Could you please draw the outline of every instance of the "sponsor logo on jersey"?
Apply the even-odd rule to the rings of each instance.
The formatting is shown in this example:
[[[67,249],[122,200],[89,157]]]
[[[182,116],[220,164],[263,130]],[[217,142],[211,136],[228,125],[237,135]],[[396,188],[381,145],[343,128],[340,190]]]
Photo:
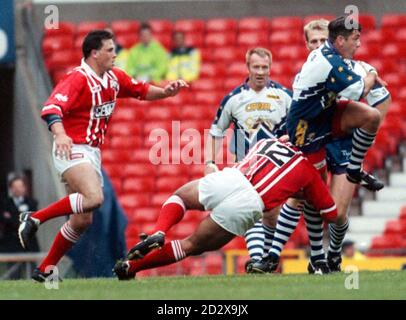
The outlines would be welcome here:
[[[96,106],[94,110],[94,118],[109,118],[113,111],[115,106],[115,102],[108,102],[104,104],[99,106]]]
[[[245,109],[246,109],[247,112],[254,111],[270,111],[271,109],[271,104],[269,103],[263,103],[260,102],[256,103],[252,103],[247,105]]]
[[[281,98],[277,95],[267,94],[267,98],[274,99],[279,99]]]
[[[55,93],[55,98],[59,101],[63,102],[67,102],[68,100],[68,96],[66,95],[60,94],[62,93],[57,93],[56,95]]]

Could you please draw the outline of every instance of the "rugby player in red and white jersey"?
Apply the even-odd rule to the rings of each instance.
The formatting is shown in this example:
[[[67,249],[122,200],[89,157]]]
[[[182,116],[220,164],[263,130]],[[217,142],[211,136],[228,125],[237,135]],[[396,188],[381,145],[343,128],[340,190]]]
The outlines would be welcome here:
[[[154,100],[174,96],[183,88],[189,86],[182,80],[172,81],[163,88],[151,85],[144,82],[137,82],[120,69],[113,67],[116,56],[113,34],[105,30],[96,30],[89,33],[85,38],[82,45],[83,59],[81,65],[65,76],[57,85],[43,107],[41,115],[48,125],[49,129],[54,136],[53,157],[55,168],[67,186],[68,195],[45,208],[36,212],[25,212],[20,215],[19,235],[22,246],[26,249],[28,243],[37,230],[39,225],[55,217],[70,215],[69,220],[63,225],[54,242],[47,256],[33,274],[33,280],[44,281],[49,274],[46,270],[47,266],[55,266],[65,253],[77,242],[81,235],[92,222],[92,210],[101,206],[103,200],[100,147],[103,143],[110,118],[114,110],[117,98],[131,97],[142,100]]]
[[[146,238],[130,250],[125,261],[118,261],[113,270],[120,280],[132,279],[138,271],[166,265],[179,261],[191,255],[198,255],[204,252],[219,249],[238,235],[242,236],[250,228],[261,218],[263,212],[268,215],[272,209],[282,204],[290,197],[300,194],[319,211],[324,220],[328,222],[334,222],[337,215],[336,205],[318,172],[300,152],[276,139],[263,139],[256,144],[242,161],[231,168],[227,168],[207,175],[201,179],[190,182],[178,189],[164,204],[159,215],[156,227],[159,231]],[[175,240],[165,244],[165,233],[174,225],[181,220],[186,210],[210,210],[211,214],[203,220],[192,235],[182,240]],[[152,249],[162,246],[161,250],[149,253]]]

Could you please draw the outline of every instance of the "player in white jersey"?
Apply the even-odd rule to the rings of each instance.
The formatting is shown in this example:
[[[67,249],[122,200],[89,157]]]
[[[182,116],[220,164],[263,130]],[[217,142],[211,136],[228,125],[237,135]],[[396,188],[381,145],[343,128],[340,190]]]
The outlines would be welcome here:
[[[272,53],[264,48],[253,48],[246,53],[246,63],[248,71],[248,79],[224,97],[219,108],[210,130],[210,135],[206,151],[206,174],[217,170],[215,160],[227,129],[234,123],[234,132],[230,146],[231,151],[235,156],[236,161],[240,161],[252,145],[258,140],[285,134],[284,125],[291,101],[291,92],[276,82],[270,80],[269,75],[272,64]],[[266,217],[263,225],[260,221],[252,229],[247,232],[246,239],[248,248],[253,259],[260,259],[263,253],[263,246],[258,244],[265,240],[270,246],[276,221],[267,221]],[[259,236],[252,237],[254,230],[258,231]],[[279,211],[279,207],[274,210]]]
[[[335,139],[326,146],[327,150],[327,164],[331,175],[331,192],[337,205],[338,215],[338,220],[336,224],[330,224],[330,243],[329,252],[327,260],[329,269],[321,265],[318,259],[324,259],[324,251],[322,246],[323,230],[322,222],[318,219],[317,214],[308,208],[304,212],[305,219],[308,230],[311,247],[311,254],[313,258],[309,265],[309,272],[313,273],[320,267],[327,271],[340,271],[341,255],[340,257],[341,246],[345,233],[348,228],[348,211],[355,189],[355,185],[349,182],[344,175],[346,167],[349,162],[349,155],[351,152],[351,136]],[[279,215],[275,234],[270,252],[274,265],[276,265],[281,251],[283,247],[295,229],[301,215],[290,212],[286,212]],[[307,48],[311,51],[316,49],[328,39],[328,21],[323,19],[310,21],[304,28],[306,43]],[[378,85],[367,95],[366,100],[369,105],[377,108],[384,118],[391,100],[390,95],[386,88],[382,85]],[[373,68],[364,62],[354,61],[348,61],[349,66],[353,69],[355,73],[363,77],[366,75],[365,67],[369,69]],[[254,268],[260,271],[262,266],[258,263]]]
[[[33,274],[33,280],[44,282],[51,272],[46,267],[56,265],[65,253],[77,242],[81,235],[92,222],[92,210],[100,207],[103,202],[102,180],[100,169],[101,165],[100,146],[103,142],[108,123],[115,107],[116,99],[120,97],[131,97],[148,100],[160,99],[176,95],[187,84],[182,80],[173,81],[163,88],[136,81],[129,76],[123,71],[113,66],[116,56],[113,34],[105,30],[96,30],[89,33],[85,38],[82,45],[83,59],[81,66],[74,70],[58,83],[44,107],[41,114],[54,136],[54,163],[57,170],[67,184],[67,190],[69,195],[34,213],[26,212],[20,215],[19,235],[22,246],[25,248],[37,230],[39,225],[55,217],[69,215],[69,221],[64,224],[57,236],[47,256]]]

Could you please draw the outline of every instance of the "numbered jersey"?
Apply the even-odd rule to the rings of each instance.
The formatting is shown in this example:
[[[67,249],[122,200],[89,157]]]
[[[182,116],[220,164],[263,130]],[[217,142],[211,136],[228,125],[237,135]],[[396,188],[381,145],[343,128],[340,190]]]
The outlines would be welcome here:
[[[287,144],[282,143],[275,139],[265,139],[258,142],[241,162],[235,165],[246,177],[254,187],[261,197],[267,210],[274,208],[285,202],[290,197],[302,191],[307,201],[313,204],[315,208],[319,210],[323,213],[332,212],[336,210],[334,202],[326,186],[317,171],[299,151]]]

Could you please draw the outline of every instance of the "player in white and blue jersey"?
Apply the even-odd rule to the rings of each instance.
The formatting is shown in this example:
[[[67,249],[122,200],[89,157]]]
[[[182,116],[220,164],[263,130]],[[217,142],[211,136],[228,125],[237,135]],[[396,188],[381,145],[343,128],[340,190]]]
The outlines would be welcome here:
[[[224,97],[211,127],[206,152],[206,174],[218,170],[215,161],[227,129],[233,124],[234,132],[230,146],[230,150],[235,156],[235,161],[241,160],[251,146],[261,139],[273,137],[286,133],[285,123],[289,107],[291,103],[291,92],[279,84],[271,80],[269,76],[272,60],[271,52],[262,48],[255,48],[248,51],[246,57],[248,72],[248,79]],[[264,239],[266,244],[266,251],[270,248],[276,221],[275,216],[273,221],[258,222],[252,229],[247,232],[246,239],[250,253],[258,259],[262,258]],[[258,230],[259,237],[254,236]],[[279,208],[274,210],[279,212]]]
[[[331,185],[331,191],[337,205],[338,213],[338,220],[336,224],[330,225],[330,243],[327,260],[328,266],[325,260],[325,256],[322,244],[323,234],[323,224],[317,217],[318,213],[314,212],[305,206],[304,211],[304,215],[311,245],[311,260],[308,267],[310,273],[319,272],[340,271],[341,257],[341,248],[343,239],[348,228],[348,211],[355,189],[355,185],[349,182],[343,174],[346,172],[346,168],[349,163],[352,145],[352,136],[341,138],[337,138],[326,145],[328,170],[332,173],[330,187]],[[284,246],[297,226],[300,217],[300,213],[287,210],[285,212],[281,211],[277,224],[271,248],[269,254],[272,258],[273,270],[277,266],[280,254]],[[323,19],[310,21],[304,28],[307,49],[311,52],[321,46],[328,39],[328,21]],[[377,108],[384,118],[391,100],[388,90],[380,84],[376,84],[368,94],[365,99],[369,105]],[[346,61],[355,73],[363,77],[366,73],[365,69],[373,68],[363,62]],[[270,271],[270,262],[266,263],[258,263],[253,267],[258,271]]]
[[[361,26],[357,24],[347,24],[348,16],[342,16],[329,23],[329,39],[325,44],[316,50],[312,51],[293,84],[293,100],[287,120],[287,128],[291,141],[305,153],[323,152],[325,144],[331,140],[332,136],[339,136],[354,130],[350,162],[346,170],[347,178],[350,182],[360,184],[371,190],[376,191],[382,189],[384,184],[365,172],[361,168],[363,160],[367,151],[373,142],[380,122],[380,115],[378,111],[364,103],[357,101],[366,96],[374,86],[377,80],[377,73],[375,69],[368,69],[365,77],[358,76],[347,63],[344,59],[352,59],[355,52],[360,45],[360,34]],[[349,101],[337,101],[338,97],[345,98]]]

